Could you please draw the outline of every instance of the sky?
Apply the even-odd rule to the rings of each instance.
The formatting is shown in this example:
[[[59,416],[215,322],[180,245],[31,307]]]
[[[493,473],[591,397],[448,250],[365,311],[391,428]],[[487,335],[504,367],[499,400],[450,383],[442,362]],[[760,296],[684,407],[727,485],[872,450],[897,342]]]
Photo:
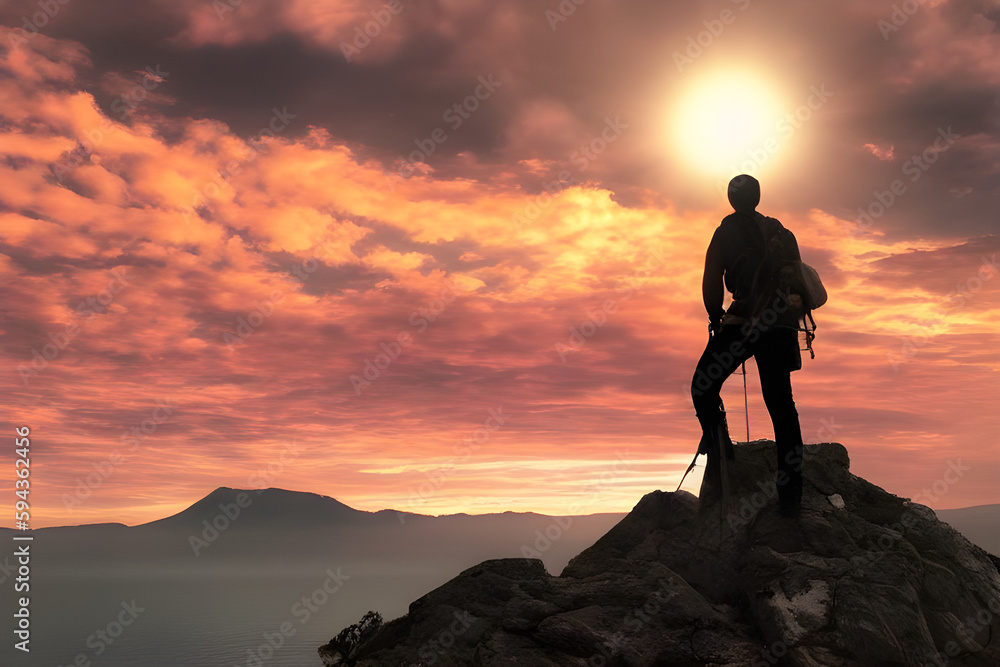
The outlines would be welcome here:
[[[688,388],[708,333],[700,288],[706,245],[729,208],[723,189],[733,175],[750,172],[762,182],[761,212],[783,221],[827,286],[830,301],[817,311],[816,357],[791,376],[805,443],[840,442],[849,450],[854,474],[938,510],[1000,502],[997,213],[1000,208],[1000,2],[990,1],[649,2],[598,0],[267,2],[260,0],[71,0],[65,3],[7,1],[0,8],[0,267],[5,286],[0,323],[4,432],[30,427],[30,526],[149,521],[177,512],[218,487],[291,489],[326,494],[361,510],[391,508],[428,514],[533,511],[559,515],[627,511],[647,492],[675,488],[700,439]],[[748,411],[739,374],[722,391],[735,439],[773,438],[753,362],[747,362]],[[16,446],[4,452],[3,494],[14,504]]]

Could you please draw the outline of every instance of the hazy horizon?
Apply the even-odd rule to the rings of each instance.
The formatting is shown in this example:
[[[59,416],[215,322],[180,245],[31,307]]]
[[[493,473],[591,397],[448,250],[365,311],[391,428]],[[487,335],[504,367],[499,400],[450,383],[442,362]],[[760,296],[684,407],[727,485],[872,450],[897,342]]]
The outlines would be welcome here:
[[[543,517],[589,517],[609,515],[625,516],[631,509],[621,512],[589,512],[577,514],[548,514],[530,511],[500,510],[493,512],[481,512],[475,513],[465,512],[441,513],[437,514],[405,511],[394,507],[387,507],[371,510],[353,507],[333,497],[310,491],[272,487],[257,489],[218,487],[193,500],[175,513],[158,517],[142,523],[130,524],[118,521],[61,524],[37,529],[80,527],[111,524],[132,528],[150,525],[181,515],[211,498],[216,493],[222,491],[234,491],[238,493],[246,493],[250,499],[250,505],[263,491],[271,491],[318,496],[322,500],[332,500],[352,511],[370,515],[386,512],[430,518],[443,518],[459,516],[480,517],[505,514],[526,515],[532,514]],[[1000,508],[1000,502],[959,508],[950,508],[942,509],[928,506],[937,513],[960,513],[964,511],[977,511],[989,508]],[[696,466],[695,470],[688,477],[684,484],[685,490],[697,496],[691,488],[700,485],[700,466]],[[12,526],[0,526],[0,529],[14,530]]]

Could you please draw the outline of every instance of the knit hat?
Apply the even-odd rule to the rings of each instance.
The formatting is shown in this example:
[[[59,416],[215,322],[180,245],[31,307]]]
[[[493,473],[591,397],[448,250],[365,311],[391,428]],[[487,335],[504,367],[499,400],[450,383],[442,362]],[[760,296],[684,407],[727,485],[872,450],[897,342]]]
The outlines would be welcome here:
[[[728,200],[736,211],[752,215],[760,201],[760,183],[753,177],[746,174],[742,174],[733,178],[730,182],[728,188]]]

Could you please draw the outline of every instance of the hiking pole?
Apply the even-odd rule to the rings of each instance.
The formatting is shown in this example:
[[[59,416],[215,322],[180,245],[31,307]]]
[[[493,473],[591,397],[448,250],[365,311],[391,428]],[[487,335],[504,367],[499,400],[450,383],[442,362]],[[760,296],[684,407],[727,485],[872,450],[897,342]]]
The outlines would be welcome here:
[[[679,491],[685,479],[688,474],[695,466],[696,461],[699,454],[697,450],[695,455],[687,469],[682,476],[675,493]]]

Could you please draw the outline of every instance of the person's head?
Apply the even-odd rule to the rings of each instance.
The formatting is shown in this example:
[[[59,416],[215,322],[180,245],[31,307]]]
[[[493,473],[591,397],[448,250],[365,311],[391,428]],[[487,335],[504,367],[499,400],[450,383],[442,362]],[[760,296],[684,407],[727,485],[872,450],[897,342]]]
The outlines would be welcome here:
[[[733,178],[730,182],[728,188],[728,200],[736,211],[752,215],[760,201],[760,183],[753,177],[746,174],[742,174]]]

